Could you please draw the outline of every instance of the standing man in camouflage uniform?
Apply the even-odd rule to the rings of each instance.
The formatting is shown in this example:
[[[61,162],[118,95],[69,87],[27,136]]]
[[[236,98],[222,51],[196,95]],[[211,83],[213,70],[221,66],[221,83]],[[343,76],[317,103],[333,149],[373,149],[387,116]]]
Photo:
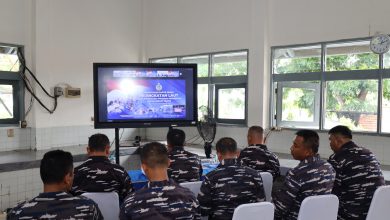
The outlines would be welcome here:
[[[220,163],[216,169],[207,174],[203,183],[202,184],[198,198],[201,208],[201,212],[202,216],[209,216],[209,219],[231,219],[235,208],[242,204],[260,202],[265,201],[265,197],[262,180],[260,174],[254,169],[241,165],[236,158],[238,154],[237,149],[237,144],[235,140],[228,137],[220,139],[216,144],[217,155]]]
[[[110,151],[110,143],[108,138],[106,135],[97,133],[91,136],[88,143],[87,151],[89,158],[81,165],[75,168],[75,174],[74,183],[72,189],[72,193],[75,195],[80,195],[86,192],[117,192],[121,202],[132,189],[131,180],[126,170],[121,166],[110,162],[108,158]]]
[[[329,135],[330,146],[334,153],[334,154],[330,156],[329,161],[336,171],[336,178],[334,187],[332,193],[338,196],[340,203],[338,213],[338,219],[344,220],[365,219],[374,193],[377,188],[385,184],[383,175],[379,163],[376,158],[375,155],[365,148],[357,146],[352,140],[352,132],[347,126],[337,126],[328,131]]]
[[[178,183],[199,181],[202,175],[203,170],[202,167],[200,157],[197,155],[184,150],[185,134],[183,130],[177,129],[170,129],[167,135],[167,142],[169,154],[169,158],[171,163],[168,169],[168,173],[169,177]]]
[[[291,147],[291,153],[294,159],[300,161],[299,164],[288,172],[285,180],[284,187],[276,192],[274,197],[275,213],[275,219],[291,220],[295,220],[297,219],[301,203],[303,199],[309,196],[316,195],[330,194],[332,190],[335,178],[335,172],[331,165],[325,161],[321,159],[318,153],[319,143],[319,137],[316,132],[309,130],[302,130],[298,131]]]
[[[173,181],[168,179],[167,170],[170,162],[168,156],[167,148],[162,144],[157,142],[153,142],[145,145],[140,152],[141,166],[149,180],[147,186],[128,195],[121,207],[120,220],[129,219],[135,220],[146,219],[160,220],[165,219],[200,219],[199,206],[198,202],[192,192],[186,188],[182,187]]]
[[[75,197],[68,193],[72,185],[73,179],[73,157],[69,152],[65,152],[61,150],[54,150],[46,153],[41,161],[40,169],[40,173],[44,186],[44,192],[40,194],[32,200],[21,203],[11,210],[7,217],[8,220],[25,219],[77,219],[98,220],[103,219],[102,215],[96,204],[91,200],[85,197],[79,196],[75,196]]]
[[[272,174],[274,181],[280,174],[280,166],[278,158],[275,154],[268,150],[266,145],[264,145],[263,128],[259,126],[253,126],[249,128],[247,136],[248,147],[242,150],[238,159],[240,160],[243,165],[250,167],[258,171],[263,172],[268,172]]]

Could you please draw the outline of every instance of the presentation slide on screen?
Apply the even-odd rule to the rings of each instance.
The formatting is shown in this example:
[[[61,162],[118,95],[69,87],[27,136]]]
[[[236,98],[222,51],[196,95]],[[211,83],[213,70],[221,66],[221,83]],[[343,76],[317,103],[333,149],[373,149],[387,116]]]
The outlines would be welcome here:
[[[107,81],[106,87],[107,95],[107,119],[110,120],[146,119],[186,119],[186,83],[184,79],[153,79],[153,77],[146,79],[130,78],[113,79]]]

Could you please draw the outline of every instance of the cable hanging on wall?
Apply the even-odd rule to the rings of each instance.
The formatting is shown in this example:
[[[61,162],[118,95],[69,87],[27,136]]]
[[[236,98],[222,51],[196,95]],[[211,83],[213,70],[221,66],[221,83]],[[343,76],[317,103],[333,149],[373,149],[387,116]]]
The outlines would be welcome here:
[[[22,71],[20,71],[20,75],[26,88],[35,100],[37,100],[39,104],[51,114],[56,110],[57,106],[57,99],[59,96],[54,95],[54,96],[49,93],[42,85],[31,70],[27,67],[25,59],[23,52],[19,49],[18,50],[18,57],[20,61]],[[27,77],[26,72],[30,74],[32,78],[36,81],[44,93],[49,97],[53,99],[54,99],[54,107],[51,109],[44,104],[33,90],[30,80]],[[25,116],[30,112],[32,105],[32,98],[30,101],[30,105],[28,109],[25,114]]]

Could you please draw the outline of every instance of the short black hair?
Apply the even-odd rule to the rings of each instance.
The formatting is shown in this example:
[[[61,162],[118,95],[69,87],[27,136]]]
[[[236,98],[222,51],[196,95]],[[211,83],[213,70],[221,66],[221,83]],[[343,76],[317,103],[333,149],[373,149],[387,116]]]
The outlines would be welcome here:
[[[220,154],[233,153],[237,152],[237,142],[232,138],[228,137],[224,137],[220,139],[219,139],[216,144],[216,148],[217,152],[222,153]]]
[[[184,131],[179,129],[170,129],[167,134],[167,143],[170,144],[174,146],[183,146],[185,141],[186,136]]]
[[[300,130],[295,133],[298,136],[303,137],[304,141],[305,148],[306,147],[310,149],[315,153],[319,152],[318,151],[319,145],[319,136],[317,132],[310,130],[306,130]]]
[[[152,143],[145,144],[140,151],[140,158],[142,163],[147,165],[147,166],[152,168],[159,167],[163,167],[168,165],[168,161],[169,161],[167,148],[162,144],[158,142],[150,142]]]
[[[108,137],[104,134],[98,133],[89,137],[88,145],[90,150],[93,151],[101,152],[105,150],[105,147],[109,145],[110,143]]]
[[[259,135],[263,135],[264,129],[260,126],[251,126],[248,131],[248,133],[252,133],[252,132],[257,134]]]
[[[328,131],[328,134],[340,135],[347,138],[352,139],[352,132],[347,126],[339,125],[337,126],[336,126],[332,128]]]
[[[40,175],[42,180],[44,184],[51,184],[58,183],[62,182],[66,174],[74,172],[73,171],[73,157],[71,153],[63,151],[64,150],[55,150],[45,153],[44,155],[40,165]]]

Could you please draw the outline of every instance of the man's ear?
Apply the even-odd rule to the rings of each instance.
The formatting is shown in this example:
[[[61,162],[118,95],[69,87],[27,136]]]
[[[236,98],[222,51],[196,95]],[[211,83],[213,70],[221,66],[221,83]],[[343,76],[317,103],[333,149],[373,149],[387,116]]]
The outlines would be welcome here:
[[[90,154],[91,152],[91,150],[89,146],[87,146],[86,150],[87,148],[87,154]]]
[[[141,168],[145,173],[146,176],[146,171],[148,168],[145,164],[141,163]]]
[[[110,154],[110,146],[108,145],[106,146],[105,147],[105,152],[107,156]]]
[[[219,161],[222,161],[223,157],[223,155],[219,152],[217,150],[217,156]]]
[[[64,178],[64,183],[68,191],[70,190],[73,184],[74,175],[72,170],[71,172],[67,173]]]

